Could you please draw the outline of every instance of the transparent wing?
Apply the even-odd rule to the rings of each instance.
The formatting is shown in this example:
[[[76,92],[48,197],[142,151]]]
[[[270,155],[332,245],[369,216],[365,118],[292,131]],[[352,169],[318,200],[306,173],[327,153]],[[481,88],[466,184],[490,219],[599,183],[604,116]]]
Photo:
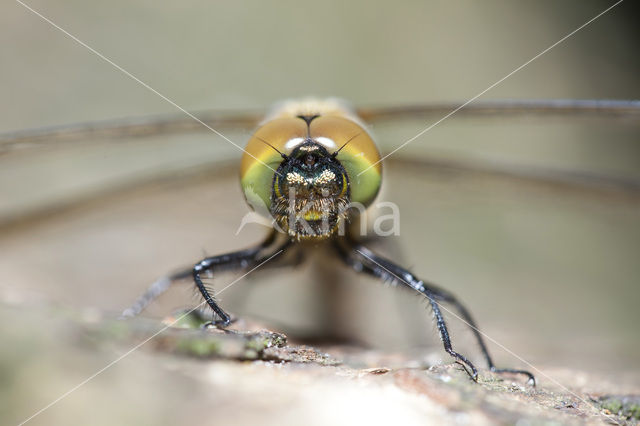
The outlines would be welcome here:
[[[203,124],[222,130],[235,127],[252,128],[262,119],[264,112],[256,111],[247,112],[211,111],[202,111],[194,114],[202,123],[197,121],[181,113],[170,115],[130,118],[82,123],[16,131],[0,135],[0,154],[21,149],[31,149],[62,142],[81,141],[85,144],[90,142],[92,138],[148,137],[160,134],[191,132],[210,132]],[[517,100],[478,102],[467,105],[460,109],[461,103],[431,103],[427,104],[384,107],[357,108],[357,113],[368,123],[373,124],[390,120],[419,119],[426,120],[445,116],[456,111],[449,119],[479,116],[490,118],[500,118],[511,115],[581,117],[600,116],[623,118],[640,118],[640,101],[614,100]]]
[[[429,168],[467,176],[492,175],[520,183],[541,182],[562,189],[591,188],[600,191],[622,191],[634,197],[640,192],[640,176],[636,173],[640,154],[636,138],[640,131],[640,102],[609,100],[512,100],[474,103],[466,106],[393,155],[386,161]],[[39,218],[142,186],[161,182],[194,180],[221,168],[232,174],[240,154],[239,149],[216,135],[196,120],[177,114],[77,124],[26,130],[0,135],[0,225],[5,227]],[[390,152],[459,107],[458,102],[395,107],[361,108],[357,111],[372,127],[383,153]],[[196,114],[200,120],[219,131],[242,147],[264,113],[259,111],[226,112],[204,111]],[[594,161],[594,152],[603,161]]]

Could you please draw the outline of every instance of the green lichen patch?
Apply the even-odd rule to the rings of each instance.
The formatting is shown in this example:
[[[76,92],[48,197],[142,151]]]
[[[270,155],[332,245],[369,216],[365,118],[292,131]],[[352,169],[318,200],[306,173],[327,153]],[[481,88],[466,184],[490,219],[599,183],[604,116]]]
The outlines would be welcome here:
[[[607,395],[609,396],[601,397],[598,402],[601,408],[608,414],[612,414],[620,416],[627,420],[640,421],[640,395],[631,395],[619,396]]]
[[[174,350],[177,352],[197,357],[207,358],[210,357],[214,357],[220,354],[221,348],[221,342],[214,339],[192,338],[185,338],[176,340]]]
[[[85,323],[79,322],[78,332],[72,334],[82,342],[93,347],[116,342],[132,345],[145,341],[144,346],[160,351],[200,358],[245,360],[259,360],[268,358],[264,353],[265,349],[286,347],[287,339],[285,335],[260,329],[254,326],[244,328],[246,324],[232,324],[233,327],[243,327],[243,331],[232,329],[221,329],[214,327],[202,327],[212,318],[197,311],[190,312],[182,311],[164,319],[162,322],[138,317],[123,320],[107,319]]]
[[[163,323],[172,327],[179,328],[194,329],[198,329],[203,327],[209,320],[204,317],[200,312],[196,310],[190,311],[181,311],[177,312],[172,316],[168,317],[163,320]]]
[[[206,329],[181,329],[171,328],[154,338],[154,344],[157,349],[199,358],[218,358],[246,360],[264,359],[263,354],[266,348],[284,346],[286,342],[286,336],[268,331],[246,332],[241,332],[230,330]]]

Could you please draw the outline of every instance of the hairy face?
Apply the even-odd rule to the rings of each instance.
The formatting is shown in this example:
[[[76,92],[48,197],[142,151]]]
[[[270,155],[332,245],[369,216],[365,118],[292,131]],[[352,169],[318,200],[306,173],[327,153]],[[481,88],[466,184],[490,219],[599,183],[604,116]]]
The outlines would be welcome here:
[[[272,194],[271,213],[281,228],[291,236],[300,239],[329,237],[337,230],[340,222],[346,219],[346,210],[349,203],[350,187],[346,172],[338,160],[319,144],[310,139],[298,147],[281,163],[274,177]]]

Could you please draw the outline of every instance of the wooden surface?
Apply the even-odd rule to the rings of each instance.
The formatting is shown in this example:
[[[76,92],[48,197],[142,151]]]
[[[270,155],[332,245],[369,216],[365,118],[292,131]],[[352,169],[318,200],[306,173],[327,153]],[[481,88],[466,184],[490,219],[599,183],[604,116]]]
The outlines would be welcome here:
[[[34,425],[79,424],[189,424],[262,425],[389,424],[415,425],[430,424],[630,424],[638,420],[638,390],[609,378],[596,377],[581,371],[543,369],[535,372],[540,384],[536,387],[527,386],[517,377],[500,376],[481,369],[479,382],[475,384],[457,363],[431,365],[428,353],[401,354],[341,345],[314,347],[289,342],[284,334],[264,330],[260,324],[240,320],[228,331],[200,328],[184,320],[169,328],[175,317],[165,319],[164,323],[139,318],[122,321],[104,317],[96,311],[75,312],[59,309],[10,305],[6,299],[0,307],[0,318],[5,325],[3,347],[0,357],[0,372],[3,378],[0,407],[4,424],[18,424],[76,386],[82,385],[28,422]],[[560,378],[552,383],[548,377]]]

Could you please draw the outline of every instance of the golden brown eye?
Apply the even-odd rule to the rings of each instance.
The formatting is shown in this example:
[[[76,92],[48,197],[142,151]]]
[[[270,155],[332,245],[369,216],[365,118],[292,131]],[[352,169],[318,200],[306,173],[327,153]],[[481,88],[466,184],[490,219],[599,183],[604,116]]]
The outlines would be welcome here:
[[[360,203],[366,206],[370,205],[380,189],[382,174],[379,152],[369,134],[357,123],[344,117],[332,115],[315,118],[310,126],[311,130],[311,137],[320,140],[332,140],[336,145],[335,151],[344,145],[343,149],[337,154],[336,158],[345,169],[350,182],[350,201]]]
[[[255,210],[261,212],[270,208],[271,204],[271,194],[273,189],[275,171],[283,160],[280,152],[287,154],[293,149],[287,144],[295,144],[299,141],[303,141],[307,134],[307,126],[305,122],[297,118],[276,118],[265,123],[258,129],[245,147],[246,151],[242,158],[241,167],[241,183],[246,200]],[[279,176],[278,187],[280,191],[283,177]],[[264,144],[266,140],[270,145]]]

